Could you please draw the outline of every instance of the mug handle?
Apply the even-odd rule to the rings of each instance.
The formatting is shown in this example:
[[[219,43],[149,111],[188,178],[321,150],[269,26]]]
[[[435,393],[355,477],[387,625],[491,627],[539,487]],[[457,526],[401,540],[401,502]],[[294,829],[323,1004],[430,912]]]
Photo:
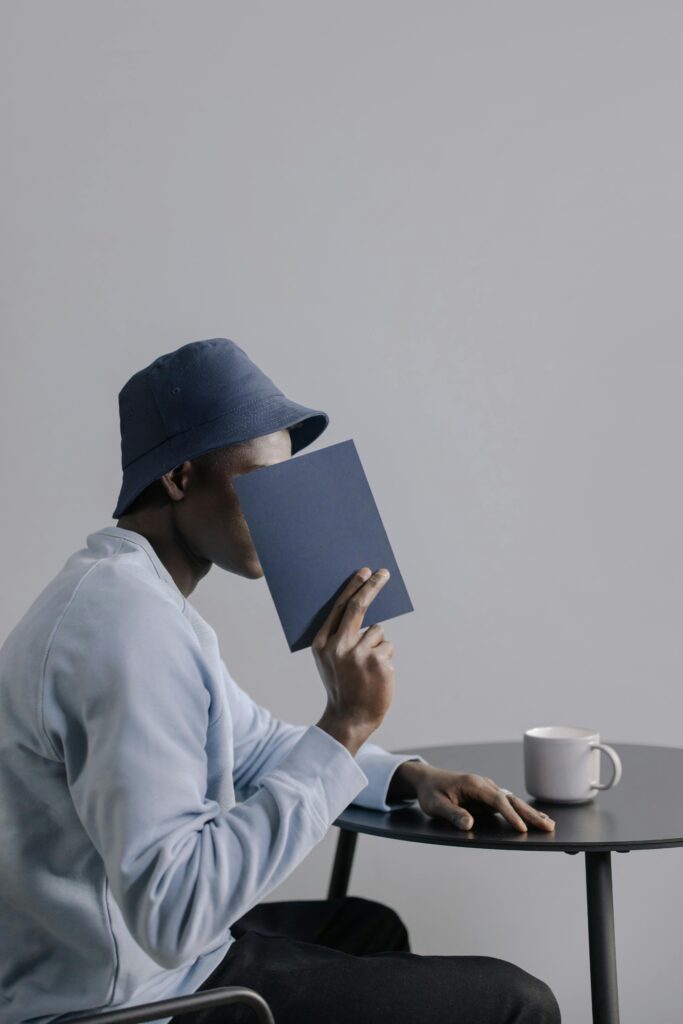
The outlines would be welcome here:
[[[592,782],[590,787],[600,790],[605,790],[617,785],[621,778],[622,774],[622,763],[620,758],[616,751],[610,746],[606,744],[597,742],[592,742],[589,746],[593,749],[597,749],[606,753],[612,762],[613,770],[613,775],[611,780],[607,783]]]

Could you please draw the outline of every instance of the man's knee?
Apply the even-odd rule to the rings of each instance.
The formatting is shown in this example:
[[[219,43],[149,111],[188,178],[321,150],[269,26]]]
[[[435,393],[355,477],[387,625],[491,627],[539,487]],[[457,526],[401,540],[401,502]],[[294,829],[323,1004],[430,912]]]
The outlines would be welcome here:
[[[529,975],[531,981],[527,983],[529,989],[528,996],[530,1005],[528,1019],[530,1024],[560,1024],[561,1020],[560,1010],[556,997],[548,985],[539,979]]]
[[[519,967],[506,961],[496,961],[503,976],[499,981],[511,1005],[512,1019],[520,1024],[560,1024],[561,1020],[560,1010],[555,996],[549,986],[543,981]]]

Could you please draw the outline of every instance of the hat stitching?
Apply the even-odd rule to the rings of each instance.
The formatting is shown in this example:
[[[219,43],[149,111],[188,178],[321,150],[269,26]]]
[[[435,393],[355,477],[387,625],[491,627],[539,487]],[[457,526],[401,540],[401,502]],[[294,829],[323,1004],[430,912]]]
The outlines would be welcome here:
[[[179,439],[197,429],[224,418],[239,411],[235,408],[231,413],[222,415],[192,426],[183,431],[177,433],[165,438],[157,444],[139,455],[122,467],[124,470],[128,469],[141,459],[172,441]],[[271,397],[252,404],[255,411],[280,397],[281,396],[271,396]],[[310,418],[314,415],[319,416],[322,414],[317,412],[304,415],[302,422]],[[242,442],[238,441],[229,442],[229,444],[237,444]],[[196,458],[200,456],[191,456],[187,458]],[[249,440],[248,436],[242,440]],[[294,409],[291,415],[295,415]],[[302,416],[299,412],[298,417]],[[293,422],[299,422],[298,419]],[[281,429],[288,429],[284,427]]]
[[[229,412],[225,412],[200,423],[196,423],[184,430],[168,436],[158,443],[145,451],[126,464],[121,468],[126,469],[141,458],[159,448],[170,441],[180,438],[194,430],[208,425],[222,419],[235,415],[243,409],[248,408],[255,411],[272,402],[278,400],[282,401],[282,396],[278,395],[274,395],[267,398],[251,403],[244,403],[237,407],[233,407]]]

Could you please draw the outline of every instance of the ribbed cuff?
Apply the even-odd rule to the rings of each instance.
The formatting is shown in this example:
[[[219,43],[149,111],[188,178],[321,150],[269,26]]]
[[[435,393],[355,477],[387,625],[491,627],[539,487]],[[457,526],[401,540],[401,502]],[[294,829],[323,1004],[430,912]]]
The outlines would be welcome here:
[[[310,725],[285,758],[268,775],[288,782],[304,794],[307,804],[318,820],[323,831],[327,830],[342,812],[368,783],[367,777],[349,750],[327,733],[316,725]]]
[[[392,778],[399,765],[408,761],[418,761],[428,763],[424,758],[416,754],[392,754],[375,745],[370,745],[369,749],[360,748],[356,755],[357,761],[370,782],[353,801],[354,804],[371,809],[386,811],[405,806],[415,801],[416,797],[410,797],[390,802],[386,799]]]

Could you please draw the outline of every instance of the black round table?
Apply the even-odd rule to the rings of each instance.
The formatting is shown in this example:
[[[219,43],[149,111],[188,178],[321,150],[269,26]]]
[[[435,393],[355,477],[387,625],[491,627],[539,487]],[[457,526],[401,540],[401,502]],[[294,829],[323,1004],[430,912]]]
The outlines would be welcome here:
[[[554,832],[548,834],[532,828],[526,833],[519,833],[498,814],[478,816],[471,832],[462,832],[446,821],[428,816],[415,803],[387,813],[349,805],[334,823],[340,830],[328,894],[329,898],[346,894],[358,832],[412,842],[506,850],[532,850],[585,855],[593,1024],[618,1024],[619,1018],[611,865],[611,853],[683,845],[683,749],[677,748],[613,743],[623,762],[623,778],[616,788],[601,792],[588,804],[568,806],[532,800],[524,788],[523,747],[521,741],[406,749],[394,752],[419,754],[436,767],[485,775],[551,815],[557,824]]]

